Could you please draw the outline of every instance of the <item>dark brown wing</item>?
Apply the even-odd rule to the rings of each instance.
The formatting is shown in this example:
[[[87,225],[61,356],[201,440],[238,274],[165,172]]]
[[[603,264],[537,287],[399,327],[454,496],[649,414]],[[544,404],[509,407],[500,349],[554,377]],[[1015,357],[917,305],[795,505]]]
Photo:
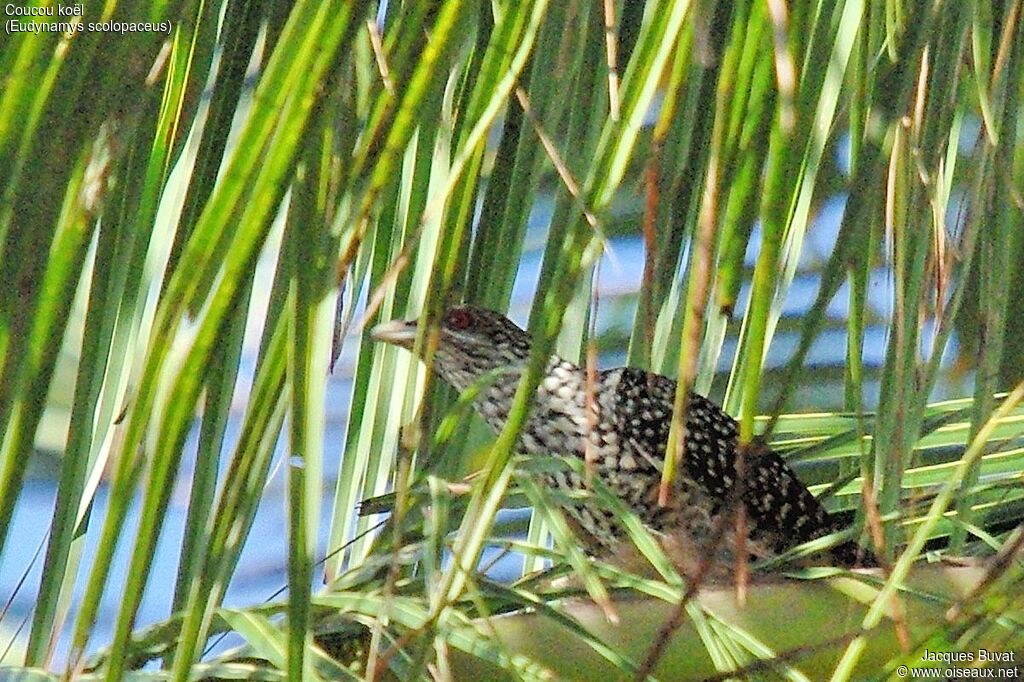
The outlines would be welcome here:
[[[832,532],[836,524],[830,515],[778,454],[766,447],[748,449],[745,466],[746,475],[742,495],[748,514],[751,537],[781,552],[801,543]],[[691,394],[687,411],[684,458],[681,472],[698,485],[715,507],[709,512],[714,516],[723,512],[732,499],[736,480],[737,423],[716,405],[699,394]],[[627,368],[608,372],[620,372],[617,388],[616,407],[621,436],[631,441],[648,464],[659,466],[663,460],[670,427],[676,382],[665,377],[640,370]]]

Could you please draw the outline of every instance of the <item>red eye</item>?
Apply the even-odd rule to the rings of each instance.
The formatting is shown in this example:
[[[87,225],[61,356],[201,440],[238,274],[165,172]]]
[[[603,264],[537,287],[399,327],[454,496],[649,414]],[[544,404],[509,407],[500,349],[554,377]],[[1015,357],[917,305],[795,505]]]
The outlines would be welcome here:
[[[472,315],[464,309],[457,308],[449,311],[446,315],[444,321],[446,326],[457,331],[463,331],[470,327],[472,320]]]

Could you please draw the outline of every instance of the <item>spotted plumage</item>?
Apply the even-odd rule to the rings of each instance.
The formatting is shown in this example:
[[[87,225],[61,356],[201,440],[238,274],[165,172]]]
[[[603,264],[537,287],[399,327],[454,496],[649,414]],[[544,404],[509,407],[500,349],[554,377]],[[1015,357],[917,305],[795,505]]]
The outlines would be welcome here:
[[[599,479],[650,528],[673,545],[676,562],[693,571],[709,547],[717,519],[732,518],[736,472],[737,422],[711,402],[696,393],[689,397],[684,437],[685,451],[668,505],[657,505],[657,494],[672,417],[676,382],[665,377],[633,368],[614,368],[597,374],[592,401],[587,400],[586,376],[583,369],[554,355],[539,386],[536,400],[520,436],[520,452],[532,456],[559,455],[589,459]],[[529,356],[530,340],[526,333],[500,314],[469,305],[449,309],[442,320],[440,342],[434,356],[434,372],[457,390],[464,391],[489,373],[494,375],[475,398],[475,409],[496,432],[503,427]],[[748,455],[742,496],[748,519],[747,549],[754,557],[769,557],[833,531],[840,526],[775,452],[766,449]],[[614,553],[625,533],[615,515],[580,493],[586,490],[584,478],[569,469],[547,473],[547,485],[570,494],[565,508],[597,553]],[[412,349],[417,324],[397,321],[376,327],[375,339]],[[724,540],[715,545],[717,560],[730,562],[733,543],[727,531]],[[856,547],[849,546],[834,556],[844,562],[852,562]]]

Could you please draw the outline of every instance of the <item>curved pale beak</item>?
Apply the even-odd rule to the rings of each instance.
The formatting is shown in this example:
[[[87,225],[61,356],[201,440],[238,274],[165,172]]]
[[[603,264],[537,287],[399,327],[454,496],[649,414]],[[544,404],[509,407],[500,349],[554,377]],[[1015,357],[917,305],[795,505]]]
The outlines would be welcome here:
[[[378,325],[371,330],[370,335],[373,340],[380,342],[392,344],[407,349],[411,349],[415,340],[417,331],[417,326],[415,322],[410,322],[399,320],[394,320]]]

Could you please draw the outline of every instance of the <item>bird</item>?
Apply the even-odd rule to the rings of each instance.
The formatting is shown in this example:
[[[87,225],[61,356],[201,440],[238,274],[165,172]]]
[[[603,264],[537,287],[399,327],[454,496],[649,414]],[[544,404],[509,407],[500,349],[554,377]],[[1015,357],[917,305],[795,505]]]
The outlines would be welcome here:
[[[739,444],[737,422],[708,398],[691,391],[685,415],[684,450],[667,503],[658,504],[658,493],[673,414],[676,381],[645,370],[623,367],[599,371],[588,390],[586,369],[553,354],[548,363],[517,444],[517,453],[530,457],[588,458],[594,475],[653,532],[674,564],[688,576],[722,574],[735,563],[734,519],[737,498],[743,500],[748,530],[743,544],[751,559],[774,558],[798,545],[844,528],[838,515],[830,514],[779,455],[766,447],[745,456],[743,485],[738,485],[736,465]],[[474,398],[474,409],[496,433],[503,429],[530,355],[531,337],[501,313],[469,304],[449,307],[441,318],[439,341],[432,359],[432,371],[459,393],[487,379]],[[619,516],[587,495],[587,476],[573,468],[546,468],[542,483],[561,492],[567,516],[591,556],[618,559],[619,565],[635,566],[637,554]],[[373,340],[413,351],[418,322],[395,320],[376,326],[370,333]],[[832,549],[827,557],[832,563],[849,566],[871,562],[866,552],[851,540]]]

